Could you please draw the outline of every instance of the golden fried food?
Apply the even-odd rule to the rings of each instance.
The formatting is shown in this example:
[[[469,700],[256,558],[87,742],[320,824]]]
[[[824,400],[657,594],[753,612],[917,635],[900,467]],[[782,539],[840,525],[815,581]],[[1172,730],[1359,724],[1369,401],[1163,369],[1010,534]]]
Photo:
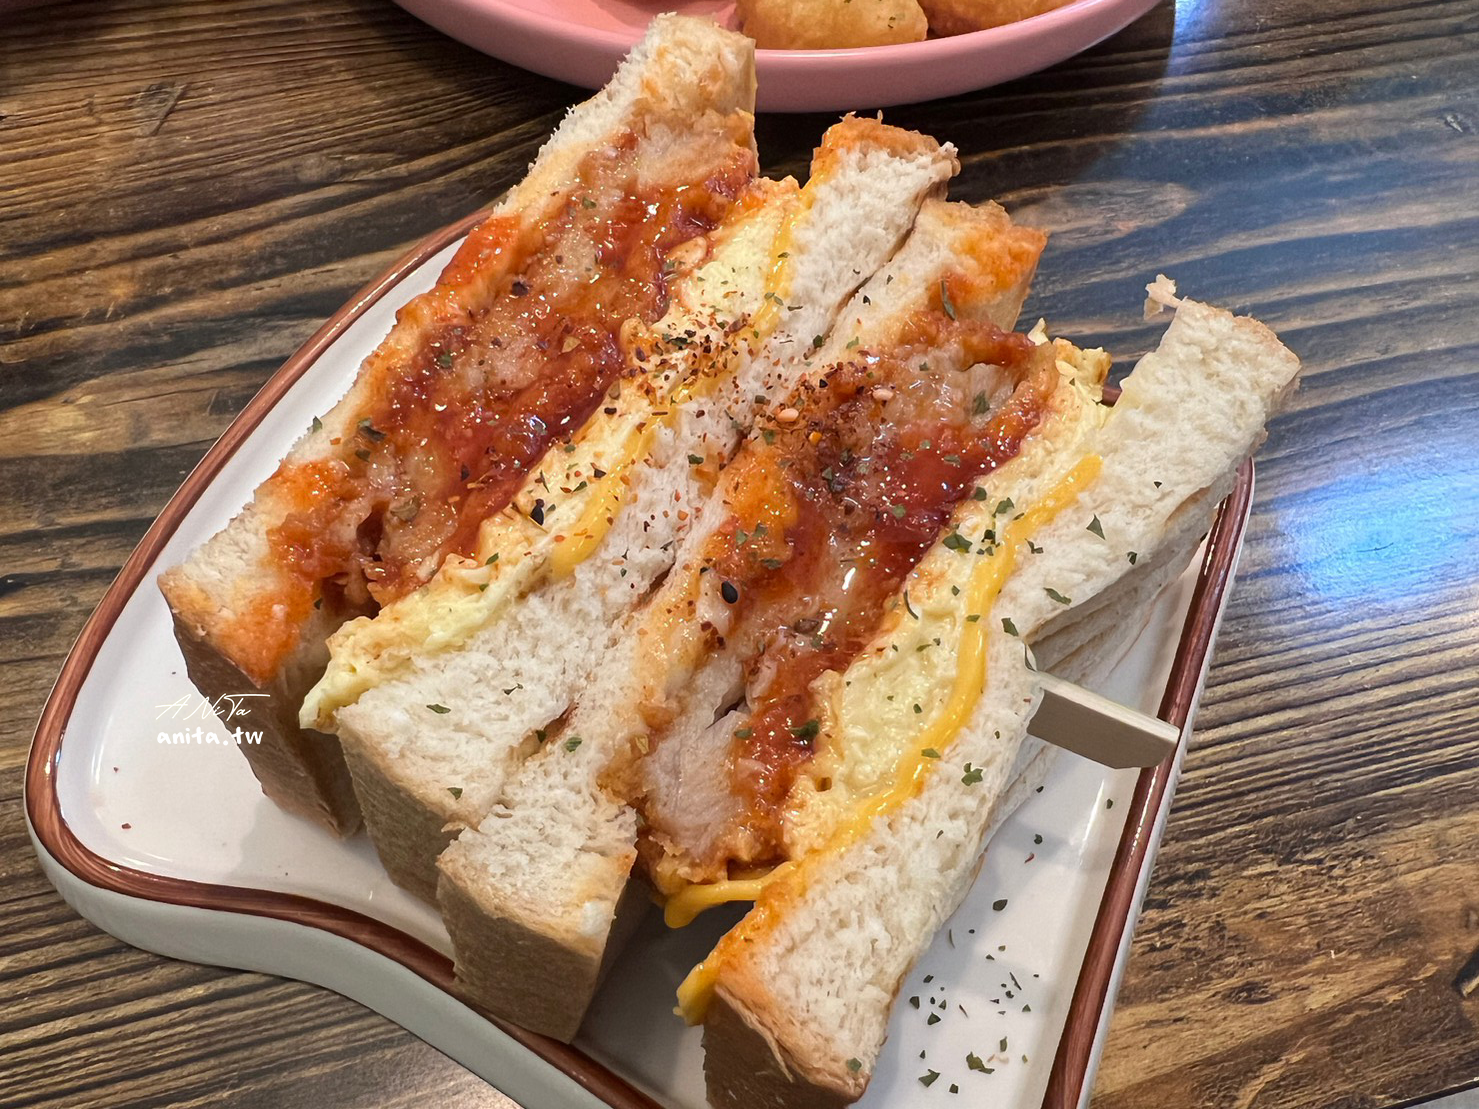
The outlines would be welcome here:
[[[1070,0],[920,0],[932,32],[939,36],[949,36],[1006,25],[1064,6]]]
[[[836,49],[924,41],[928,32],[927,16],[917,0],[738,0],[737,9],[741,30],[755,40],[759,47],[779,49]]]

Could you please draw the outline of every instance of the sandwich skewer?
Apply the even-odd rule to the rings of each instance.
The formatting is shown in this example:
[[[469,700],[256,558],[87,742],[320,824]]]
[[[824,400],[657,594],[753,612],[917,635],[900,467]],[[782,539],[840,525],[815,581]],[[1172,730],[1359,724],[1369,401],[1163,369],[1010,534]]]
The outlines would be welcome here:
[[[1174,752],[1180,736],[1180,730],[1165,721],[1131,709],[1083,687],[1044,673],[1038,678],[1042,698],[1030,722],[1030,736],[1112,768],[1156,767]]]

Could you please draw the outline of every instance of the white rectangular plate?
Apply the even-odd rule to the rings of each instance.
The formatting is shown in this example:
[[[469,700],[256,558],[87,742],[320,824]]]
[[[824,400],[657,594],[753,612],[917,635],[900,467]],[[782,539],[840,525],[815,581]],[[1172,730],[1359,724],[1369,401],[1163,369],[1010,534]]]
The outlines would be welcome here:
[[[40,723],[27,772],[27,811],[34,843],[47,873],[78,912],[128,942],[172,956],[271,972],[322,984],[365,1002],[459,1060],[531,1109],[578,1105],[704,1109],[699,1033],[670,1015],[677,983],[733,918],[715,912],[682,932],[667,932],[654,913],[615,965],[574,1048],[498,1025],[450,994],[449,940],[435,911],[389,882],[363,834],[345,842],[267,802],[231,739],[224,724],[206,711],[188,679],[154,577],[228,522],[316,415],[331,408],[393,321],[395,307],[430,286],[472,219],[425,242],[342,309],[264,388],[161,514],[78,639]],[[1246,466],[1201,559],[1161,597],[1146,627],[1100,691],[1183,727],[1176,758],[1154,771],[1109,770],[1064,752],[1041,790],[1008,820],[993,840],[969,897],[907,979],[864,1108],[962,1104],[1069,1107],[1085,1100],[1110,1001],[1171,793],[1246,519],[1253,477]]]

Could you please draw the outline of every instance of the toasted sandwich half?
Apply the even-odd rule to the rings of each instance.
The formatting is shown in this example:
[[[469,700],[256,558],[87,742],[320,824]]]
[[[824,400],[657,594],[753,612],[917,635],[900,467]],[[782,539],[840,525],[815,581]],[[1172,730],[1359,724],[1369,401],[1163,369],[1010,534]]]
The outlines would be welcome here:
[[[1059,661],[1087,672],[1085,649],[1103,648],[1115,622],[1133,615],[1146,589],[1187,557],[1237,466],[1262,439],[1264,425],[1297,378],[1299,362],[1261,323],[1185,300],[1157,349],[1140,361],[1112,409],[1095,403],[1104,358],[1059,341],[1051,345],[1058,372],[1079,397],[1075,405],[1048,406],[1011,459],[981,478],[970,496],[958,502],[940,538],[906,577],[863,650],[809,686],[808,717],[817,732],[775,808],[779,844],[762,877],[726,888],[724,878],[674,891],[667,910],[673,918],[737,894],[755,905],[686,981],[681,1000],[691,1018],[704,1020],[708,1094],[714,1106],[841,1106],[862,1095],[884,1040],[889,1013],[903,977],[968,890],[989,833],[1026,791],[1020,776],[1037,765],[1026,736],[1038,693],[1031,645],[1086,626],[1079,649],[1058,652]],[[654,776],[648,788],[680,794],[670,777]]]
[[[299,704],[327,663],[326,639],[346,620],[369,614],[424,585],[448,555],[470,555],[483,520],[506,507],[552,442],[586,420],[624,370],[621,330],[664,316],[673,282],[687,270],[695,241],[722,222],[755,174],[753,43],[706,21],[661,15],[603,92],[573,110],[539,153],[527,176],[468,237],[431,289],[400,309],[393,330],[366,361],[345,398],[318,420],[232,523],[160,579],[192,681],[207,695],[266,693],[245,702],[264,741],[242,748],[268,797],[343,834],[359,826],[359,812],[338,744],[331,736],[298,725]]]
[[[871,120],[849,118],[830,129],[816,153],[808,184],[759,182],[708,240],[703,260],[675,286],[669,312],[649,327],[633,325],[621,337],[627,368],[591,421],[551,448],[508,509],[485,525],[473,558],[450,560],[430,586],[335,634],[326,676],[304,703],[304,724],[339,734],[371,834],[393,879],[430,900],[436,895],[436,859],[460,826],[479,822],[495,799],[507,774],[541,745],[567,743],[561,720],[618,634],[619,624],[662,576],[718,473],[735,451],[764,399],[798,381],[853,290],[896,251],[926,198],[941,192],[956,166],[953,149]]]
[[[666,798],[649,807],[628,780],[695,739],[693,764],[673,768],[677,778],[697,789],[671,800],[719,826],[734,807],[727,791],[731,708],[740,697],[746,639],[728,625],[751,591],[777,590],[805,606],[806,577],[841,554],[848,521],[772,495],[795,441],[812,450],[815,411],[834,410],[837,433],[866,439],[889,406],[907,403],[909,388],[893,381],[900,365],[922,376],[925,361],[957,406],[983,419],[1005,383],[994,370],[970,368],[980,357],[995,360],[999,343],[1027,350],[1032,345],[997,330],[1014,322],[1045,239],[1039,232],[1012,226],[1003,211],[929,201],[900,252],[856,294],[795,390],[773,394],[757,429],[717,481],[667,578],[644,608],[626,622],[563,726],[506,781],[497,805],[442,855],[439,900],[453,939],[459,985],[480,1004],[518,1023],[567,1040],[574,1035],[640,886],[629,883],[639,844],[663,833]],[[963,436],[966,420],[951,442],[930,443],[942,481],[964,480],[996,440]],[[883,516],[901,556],[917,547],[921,517]],[[781,680],[805,686],[822,655],[780,661]],[[849,462],[834,460],[792,477],[823,484],[844,480]],[[669,890],[682,885],[651,855]],[[727,560],[737,560],[755,580],[730,570]]]

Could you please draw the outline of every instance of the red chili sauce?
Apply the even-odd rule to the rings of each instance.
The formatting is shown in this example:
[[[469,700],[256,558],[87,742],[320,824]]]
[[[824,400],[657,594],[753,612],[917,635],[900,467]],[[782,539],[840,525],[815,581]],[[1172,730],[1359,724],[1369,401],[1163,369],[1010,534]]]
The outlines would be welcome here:
[[[1056,375],[1051,350],[984,323],[957,322],[938,310],[917,317],[907,343],[886,356],[865,355],[829,373],[824,386],[809,390],[794,422],[780,423],[749,444],[734,464],[735,514],[710,540],[708,561],[737,617],[728,637],[746,651],[746,712],[735,730],[730,763],[734,790],[749,801],[744,833],[728,839],[750,857],[731,860],[752,865],[777,861],[781,843],[780,812],[800,767],[812,757],[819,723],[810,685],[827,670],[842,672],[872,638],[907,575],[943,533],[958,502],[976,494],[978,478],[1015,456],[1024,438],[1038,423]],[[1001,367],[994,398],[970,389],[983,378],[975,363]],[[929,368],[930,352],[953,349],[947,360],[959,368]]]
[[[370,612],[418,587],[448,553],[471,554],[481,522],[507,505],[553,441],[573,433],[592,414],[625,366],[618,338],[626,319],[656,320],[668,309],[668,257],[677,246],[715,228],[753,174],[753,156],[739,149],[704,182],[678,187],[638,186],[634,139],[619,148],[592,152],[581,162],[578,186],[560,210],[532,232],[523,232],[514,217],[493,217],[477,227],[444,272],[436,290],[401,310],[397,329],[415,329],[411,358],[392,368],[336,460],[283,466],[272,480],[301,508],[270,532],[277,555],[293,572],[296,596],[272,598],[283,635],[266,648],[280,661],[294,646],[311,604]],[[476,269],[494,266],[502,273],[476,306],[456,305],[453,289],[476,283]]]

